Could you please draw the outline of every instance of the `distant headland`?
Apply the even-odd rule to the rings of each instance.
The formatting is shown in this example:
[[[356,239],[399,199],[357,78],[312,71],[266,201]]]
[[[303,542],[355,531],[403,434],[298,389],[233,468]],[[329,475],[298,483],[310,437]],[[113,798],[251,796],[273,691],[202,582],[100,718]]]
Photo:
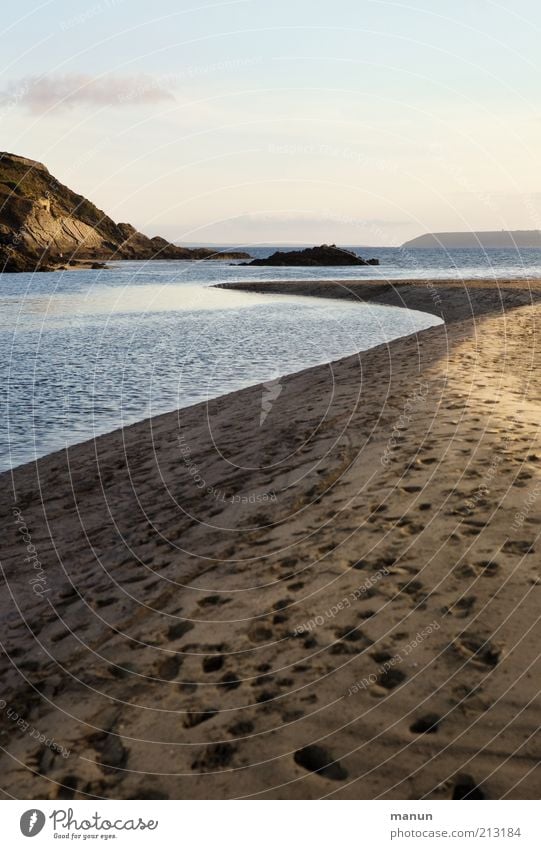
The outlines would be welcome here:
[[[495,249],[541,248],[541,230],[522,230],[510,231],[502,230],[500,231],[484,231],[428,233],[415,238],[404,243],[401,247],[411,249]]]

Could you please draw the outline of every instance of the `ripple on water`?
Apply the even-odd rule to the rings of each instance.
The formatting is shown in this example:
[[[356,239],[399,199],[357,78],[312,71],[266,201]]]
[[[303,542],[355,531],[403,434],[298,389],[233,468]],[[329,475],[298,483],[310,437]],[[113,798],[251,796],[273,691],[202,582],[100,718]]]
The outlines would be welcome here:
[[[39,275],[39,292],[25,291],[23,287],[4,298],[3,322],[0,334],[3,402],[7,410],[7,424],[0,441],[0,468],[6,469],[74,443],[157,414],[183,407],[250,385],[351,354],[440,323],[441,319],[424,313],[385,306],[285,296],[269,296],[209,289],[192,279],[182,284],[169,270],[170,279],[150,274],[146,284],[132,284],[124,269],[107,271],[108,276],[87,272],[73,273],[75,291],[65,291],[58,275]],[[29,275],[7,275],[21,278]]]

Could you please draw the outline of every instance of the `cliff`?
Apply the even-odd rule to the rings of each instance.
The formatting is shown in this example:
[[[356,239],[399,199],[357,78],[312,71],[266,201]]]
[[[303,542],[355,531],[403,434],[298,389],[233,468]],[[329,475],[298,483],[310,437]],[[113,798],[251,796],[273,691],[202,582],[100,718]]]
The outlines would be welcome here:
[[[249,258],[248,254],[241,252],[218,253],[210,248],[189,249],[177,246],[158,236],[150,238],[139,232],[129,224],[115,222],[88,200],[59,182],[43,164],[10,153],[0,152],[0,271],[23,271],[46,270],[69,261],[121,259],[137,260],[158,259],[196,260],[201,259],[238,259]]]
[[[523,231],[502,231],[454,232],[449,232],[425,234],[404,243],[403,248],[424,249],[474,249],[493,248],[500,249],[541,248],[541,231],[537,230]]]

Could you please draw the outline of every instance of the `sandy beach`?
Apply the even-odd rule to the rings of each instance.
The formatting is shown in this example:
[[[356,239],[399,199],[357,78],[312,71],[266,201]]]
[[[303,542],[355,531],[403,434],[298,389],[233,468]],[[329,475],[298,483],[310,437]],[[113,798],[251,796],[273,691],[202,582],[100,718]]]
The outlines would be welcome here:
[[[2,784],[14,798],[153,798],[366,799],[539,798],[539,628],[541,488],[539,430],[541,420],[540,281],[411,281],[398,282],[237,284],[248,290],[347,298],[424,310],[444,317],[445,324],[374,349],[119,430],[2,474],[0,487],[4,526],[0,555],[3,582],[0,729]]]

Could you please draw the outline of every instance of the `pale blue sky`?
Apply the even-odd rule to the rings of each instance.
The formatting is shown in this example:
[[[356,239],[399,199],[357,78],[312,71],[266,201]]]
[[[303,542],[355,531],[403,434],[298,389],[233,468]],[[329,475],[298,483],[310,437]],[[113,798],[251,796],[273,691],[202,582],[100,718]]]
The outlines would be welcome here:
[[[111,0],[23,2],[3,7],[0,112],[1,147],[45,162],[57,177],[90,198],[118,220],[128,220],[147,233],[192,242],[328,241],[355,244],[396,244],[425,230],[541,228],[541,124],[539,43],[541,35],[541,8],[533,0],[449,2],[444,0],[415,0],[411,3],[352,0],[319,3],[314,0],[242,0],[234,2]]]

